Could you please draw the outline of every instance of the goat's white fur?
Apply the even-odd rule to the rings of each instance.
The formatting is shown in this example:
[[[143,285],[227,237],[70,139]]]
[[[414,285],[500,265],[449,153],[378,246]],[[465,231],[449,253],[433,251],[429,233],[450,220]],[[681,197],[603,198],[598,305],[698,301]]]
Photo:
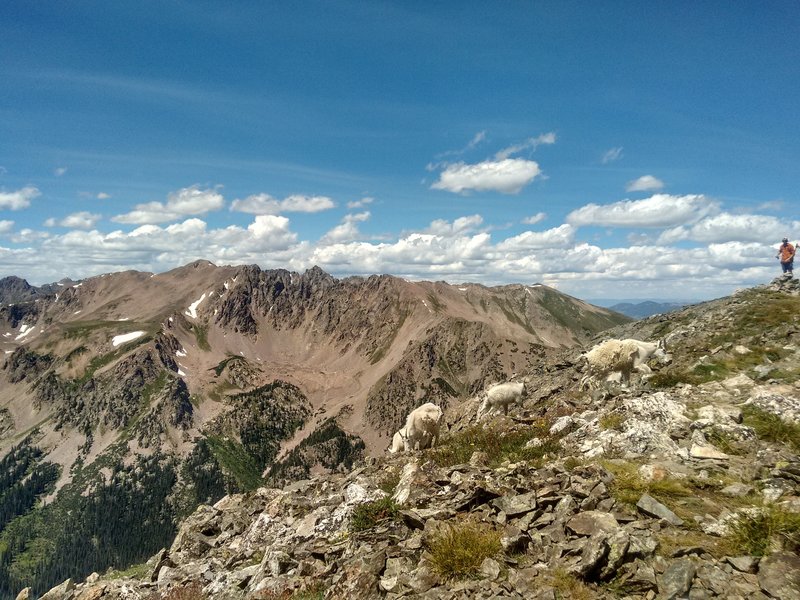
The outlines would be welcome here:
[[[581,380],[580,385],[581,389],[589,387],[591,382],[604,381],[617,372],[625,385],[630,383],[631,374],[635,371],[646,376],[653,372],[646,363],[649,359],[654,357],[663,362],[668,362],[669,358],[665,350],[665,344],[663,340],[657,343],[649,342],[633,339],[609,339],[597,345],[583,355],[587,363],[587,373]]]
[[[405,443],[404,438],[406,437],[405,426],[398,431],[394,434],[391,445],[388,451],[391,453],[396,453],[404,450]]]
[[[478,419],[479,419],[491,412],[502,407],[505,416],[508,414],[508,409],[511,404],[521,404],[526,393],[525,382],[525,381],[499,383],[491,386],[486,391],[482,393],[482,402],[478,412]]]
[[[432,403],[426,403],[410,412],[406,420],[405,426],[395,433],[390,452],[398,452],[401,448],[405,451],[432,448],[438,440],[443,414],[441,408]]]

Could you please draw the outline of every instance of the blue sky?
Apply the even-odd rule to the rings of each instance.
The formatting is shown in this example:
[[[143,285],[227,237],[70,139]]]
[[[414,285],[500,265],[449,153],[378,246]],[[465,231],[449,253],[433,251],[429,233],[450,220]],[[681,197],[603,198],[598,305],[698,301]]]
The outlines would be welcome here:
[[[315,264],[338,276],[387,273],[410,278],[491,284],[544,282],[581,298],[704,299],[768,280],[779,273],[774,249],[784,235],[800,240],[798,216],[800,147],[800,6],[795,2],[269,2],[6,2],[0,5],[0,276],[17,274],[37,283],[131,268],[160,272],[201,257],[219,264],[252,263],[301,271]]]

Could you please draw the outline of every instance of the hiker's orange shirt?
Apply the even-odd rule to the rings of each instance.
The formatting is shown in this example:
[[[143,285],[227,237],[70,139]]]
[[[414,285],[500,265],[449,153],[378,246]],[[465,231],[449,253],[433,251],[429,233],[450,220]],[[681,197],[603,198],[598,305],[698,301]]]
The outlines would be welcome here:
[[[782,262],[786,262],[790,261],[793,257],[795,253],[795,249],[793,245],[788,243],[781,246],[780,251],[780,259]]]

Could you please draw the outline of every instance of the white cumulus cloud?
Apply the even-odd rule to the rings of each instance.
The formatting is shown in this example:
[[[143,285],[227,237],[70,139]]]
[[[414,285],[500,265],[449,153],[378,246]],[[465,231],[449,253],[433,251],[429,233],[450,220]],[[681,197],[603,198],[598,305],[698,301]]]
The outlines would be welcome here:
[[[475,214],[470,216],[460,217],[451,222],[449,222],[443,219],[439,219],[432,221],[426,232],[438,235],[452,236],[453,235],[460,235],[473,232],[483,224],[483,218],[479,215]]]
[[[663,189],[664,185],[662,181],[651,175],[644,175],[635,180],[628,182],[626,186],[626,192],[647,191],[655,191]]]
[[[231,206],[231,210],[250,214],[273,215],[288,212],[315,213],[333,208],[337,206],[331,198],[324,196],[314,196],[292,195],[280,201],[267,194],[252,195],[244,199],[234,200]]]
[[[736,241],[741,242],[758,242],[770,244],[778,243],[790,231],[795,232],[800,230],[800,221],[789,221],[771,216],[722,213],[702,220],[693,225],[686,233],[686,238],[699,242],[711,242],[720,243]]]
[[[187,215],[201,215],[220,209],[224,206],[224,197],[215,189],[202,189],[196,185],[169,193],[166,204],[156,201],[136,205],[130,212],[112,217],[112,221],[120,223],[137,224],[160,223],[177,220]]]
[[[360,236],[360,232],[357,224],[369,220],[370,216],[370,211],[366,211],[359,213],[346,215],[343,219],[341,223],[330,230],[321,238],[320,243],[324,245],[346,242],[357,240]]]
[[[14,225],[14,221],[8,220],[0,220],[0,234],[5,234],[10,233],[13,229]]]
[[[31,186],[27,186],[19,190],[10,192],[0,191],[0,209],[20,210],[29,207],[32,200],[40,196],[40,191],[35,187]]]
[[[605,205],[589,204],[569,213],[566,219],[568,223],[577,226],[608,226],[654,228],[659,227],[673,227],[696,222],[705,217],[719,212],[719,203],[710,199],[703,195],[690,195],[676,196],[665,194],[657,194],[643,200],[627,200]]]
[[[518,158],[508,158],[500,160],[489,160],[474,164],[460,162],[448,165],[439,175],[439,180],[431,185],[431,189],[439,189],[457,193],[462,193],[472,191],[495,191],[506,194],[514,194],[518,193],[541,173],[539,165],[534,161]]]
[[[107,193],[103,192],[99,192],[96,196],[97,199],[101,200],[110,199],[111,195]]]
[[[87,211],[80,211],[69,215],[60,220],[53,218],[48,218],[44,223],[45,226],[50,227],[59,226],[74,229],[91,229],[97,222],[101,220],[102,216],[98,214],[91,213]]]
[[[574,241],[575,228],[568,224],[563,224],[558,227],[539,232],[529,231],[524,232],[516,236],[511,237],[497,244],[497,249],[503,252],[528,252],[535,249],[556,248],[565,248],[572,245]]]

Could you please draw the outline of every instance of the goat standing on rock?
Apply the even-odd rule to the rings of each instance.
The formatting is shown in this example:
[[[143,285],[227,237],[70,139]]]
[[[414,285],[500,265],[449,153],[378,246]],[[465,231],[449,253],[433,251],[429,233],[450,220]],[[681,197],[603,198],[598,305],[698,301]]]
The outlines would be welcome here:
[[[508,409],[511,404],[522,404],[523,398],[526,394],[525,380],[517,382],[508,382],[495,384],[482,393],[483,400],[478,411],[478,420],[482,419],[485,415],[494,410],[503,407],[504,415],[508,416]]]
[[[619,373],[623,382],[628,386],[633,371],[649,376],[653,372],[646,363],[649,359],[654,357],[664,364],[670,362],[670,358],[666,351],[666,345],[665,340],[661,340],[657,343],[647,342],[634,339],[609,339],[597,345],[583,355],[587,364],[587,373],[581,380],[579,389],[585,389],[589,387],[591,382],[606,381],[614,373]]]
[[[403,428],[394,434],[392,444],[388,452],[395,453],[403,450],[405,451],[432,448],[438,440],[443,414],[441,408],[432,403],[426,403],[410,412]]]

